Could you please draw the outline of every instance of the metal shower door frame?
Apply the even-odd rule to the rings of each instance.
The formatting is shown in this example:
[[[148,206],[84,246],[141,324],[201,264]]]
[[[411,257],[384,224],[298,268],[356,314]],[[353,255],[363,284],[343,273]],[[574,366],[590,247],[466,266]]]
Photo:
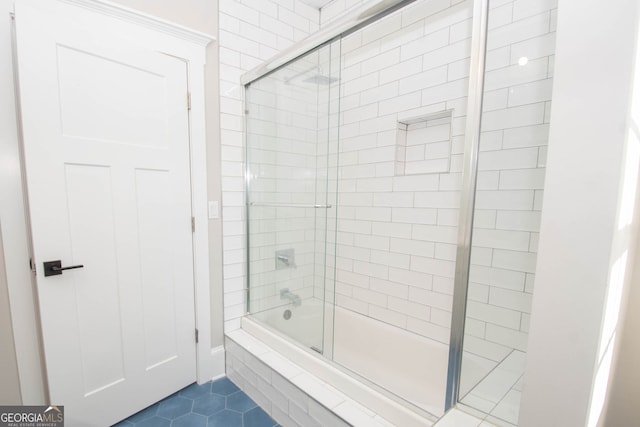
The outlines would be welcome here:
[[[464,151],[463,174],[459,217],[453,299],[446,396],[445,401],[445,411],[456,405],[459,399],[459,391],[461,376],[464,335],[468,290],[471,250],[478,163],[478,157],[482,115],[488,22],[489,0],[474,0],[471,55]]]

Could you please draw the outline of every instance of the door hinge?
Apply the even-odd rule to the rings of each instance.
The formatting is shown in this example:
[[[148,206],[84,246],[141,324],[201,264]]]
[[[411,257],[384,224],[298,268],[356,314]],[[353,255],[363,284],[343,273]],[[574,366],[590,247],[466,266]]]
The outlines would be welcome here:
[[[187,109],[190,110],[191,110],[191,93],[189,92],[187,92]]]
[[[198,343],[199,343],[199,332],[197,328],[195,330],[195,342]]]
[[[30,258],[29,261],[29,267],[32,274],[36,275],[36,264],[34,263],[32,258]]]
[[[191,224],[192,232],[195,232],[195,217],[192,216],[191,220]]]

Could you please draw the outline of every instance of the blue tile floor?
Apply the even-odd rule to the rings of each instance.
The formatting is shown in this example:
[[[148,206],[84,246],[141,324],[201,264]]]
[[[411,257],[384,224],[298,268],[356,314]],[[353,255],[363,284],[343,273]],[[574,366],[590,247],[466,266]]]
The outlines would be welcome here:
[[[218,380],[200,385],[193,384],[155,404],[137,413],[115,425],[115,427],[257,427],[273,427],[278,425],[268,414],[226,377]]]

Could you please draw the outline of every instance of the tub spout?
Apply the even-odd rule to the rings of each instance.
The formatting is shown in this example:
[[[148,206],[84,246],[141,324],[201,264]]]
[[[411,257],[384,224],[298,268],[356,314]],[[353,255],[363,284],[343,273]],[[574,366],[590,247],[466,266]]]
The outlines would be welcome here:
[[[288,300],[296,307],[301,305],[301,300],[300,296],[296,294],[291,292],[288,288],[284,288],[280,290],[280,298],[284,300]]]

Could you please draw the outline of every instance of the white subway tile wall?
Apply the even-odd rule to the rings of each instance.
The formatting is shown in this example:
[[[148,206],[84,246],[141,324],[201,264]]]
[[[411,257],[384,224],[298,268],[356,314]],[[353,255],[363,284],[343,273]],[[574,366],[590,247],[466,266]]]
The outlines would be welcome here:
[[[220,90],[221,114],[220,118],[221,136],[221,156],[223,237],[224,317],[226,333],[240,328],[240,319],[245,313],[246,260],[242,254],[246,254],[244,177],[243,89],[240,83],[240,76],[269,58],[319,29],[320,15],[318,10],[294,0],[223,0],[219,4]],[[301,241],[300,234],[305,234],[301,227],[306,225],[301,217],[287,223],[292,226],[290,231],[281,235],[283,239],[289,239],[292,243]],[[279,162],[295,163],[299,160],[306,161],[304,154],[292,152],[288,158],[278,158]],[[305,270],[307,248],[301,248],[296,259],[301,265],[301,272]],[[271,213],[267,208],[253,214],[267,217]],[[276,185],[298,185],[292,180],[284,180]],[[265,130],[277,125],[275,121],[263,124]],[[262,227],[274,227],[278,225],[265,222]],[[273,267],[274,258],[272,253],[269,267]],[[284,132],[294,130],[279,128]],[[266,230],[264,238],[269,238]]]
[[[272,162],[265,151],[263,163],[297,168],[320,168],[331,177],[331,165],[339,164],[338,182],[330,178],[328,188],[337,190],[337,234],[328,220],[326,270],[336,268],[336,304],[442,342],[448,343],[452,299],[469,67],[472,0],[421,0],[345,38],[341,43],[340,110],[339,143],[330,145],[325,161],[305,144]],[[543,188],[554,51],[556,0],[510,0],[492,3],[488,50],[470,286],[466,350],[499,362],[514,348],[525,351]],[[255,64],[363,2],[336,0],[320,11],[311,12],[297,1],[221,1],[220,25],[222,158],[225,267],[225,330],[237,329],[243,312],[244,248],[243,144],[240,75]],[[449,172],[396,175],[397,123],[452,109],[449,148]],[[315,295],[320,296],[322,281],[318,279],[323,264],[311,255],[321,250],[318,224],[305,231],[316,211],[269,222],[267,209],[259,219],[266,235],[276,230],[293,245],[307,240],[313,243],[295,249],[303,287],[316,286]],[[263,190],[276,200],[281,189],[315,195],[317,188],[283,178],[274,182],[265,181]],[[256,252],[256,260],[264,259],[265,277],[273,265],[273,246],[265,239],[265,253]],[[418,144],[413,152],[405,152],[405,161],[425,154]],[[310,107],[294,101],[284,109],[291,112]],[[275,123],[264,123],[262,133],[268,133]],[[323,130],[317,123],[308,123],[319,132]],[[304,141],[309,135],[290,134]],[[275,294],[265,286],[266,296]],[[275,283],[272,275],[264,284]],[[321,101],[311,107],[324,108]],[[280,126],[277,132],[291,131]]]
[[[250,265],[249,270],[250,296],[250,309],[253,314],[289,302],[280,298],[280,290],[287,288],[295,295],[303,299],[313,296],[314,290],[316,249],[314,232],[317,210],[312,207],[316,202],[316,194],[318,163],[318,153],[322,144],[318,142],[319,109],[324,98],[315,81],[322,77],[323,60],[330,58],[320,49],[261,80],[254,82],[246,93],[247,123],[247,152],[250,177],[250,228],[249,243]],[[293,250],[286,260],[277,260],[277,251]],[[321,319],[318,319],[317,334],[322,332]]]
[[[343,57],[338,212],[336,304],[440,341],[448,342],[456,240],[470,46],[471,2],[442,1],[420,2],[344,39],[342,46]],[[469,313],[469,341],[464,349],[498,362],[513,349],[525,350],[541,207],[551,91],[556,1],[515,0],[493,4],[490,15],[489,45],[472,258]],[[450,173],[398,176],[391,162],[398,158],[391,151],[397,141],[396,122],[451,109],[453,114]],[[404,153],[405,160],[424,158],[423,146]]]
[[[281,425],[294,427],[325,426],[346,427],[351,425],[338,416],[338,405],[346,402],[342,400],[335,401],[338,394],[331,390],[324,390],[324,384],[317,380],[282,356],[268,351],[265,346],[259,355],[249,351],[241,345],[228,337],[225,340],[227,376],[256,402],[264,410]],[[307,387],[303,388],[301,382],[324,392],[325,400],[318,396],[309,396]],[[367,420],[369,424],[361,425],[379,425],[370,415]],[[243,335],[234,335],[234,338],[240,341]],[[328,405],[333,402],[333,407]]]
[[[320,13],[320,25],[325,26],[336,19],[342,16],[350,11],[366,2],[368,0],[334,0],[329,3],[321,8]]]
[[[491,96],[491,106],[484,104],[479,160],[479,184],[477,192],[476,215],[473,233],[470,290],[467,319],[474,327],[466,329],[465,350],[499,363],[514,349],[526,352],[527,337],[533,287],[544,178],[549,124],[548,117],[551,101],[557,1],[516,0],[505,2],[489,11],[488,58],[496,58],[496,65],[489,68],[485,76],[485,96]],[[497,92],[505,96],[493,96]]]
[[[343,307],[445,343],[449,338],[461,178],[471,32],[472,2],[468,0],[454,4],[449,0],[417,2],[345,38],[342,48],[341,105],[338,199],[336,304]]]

